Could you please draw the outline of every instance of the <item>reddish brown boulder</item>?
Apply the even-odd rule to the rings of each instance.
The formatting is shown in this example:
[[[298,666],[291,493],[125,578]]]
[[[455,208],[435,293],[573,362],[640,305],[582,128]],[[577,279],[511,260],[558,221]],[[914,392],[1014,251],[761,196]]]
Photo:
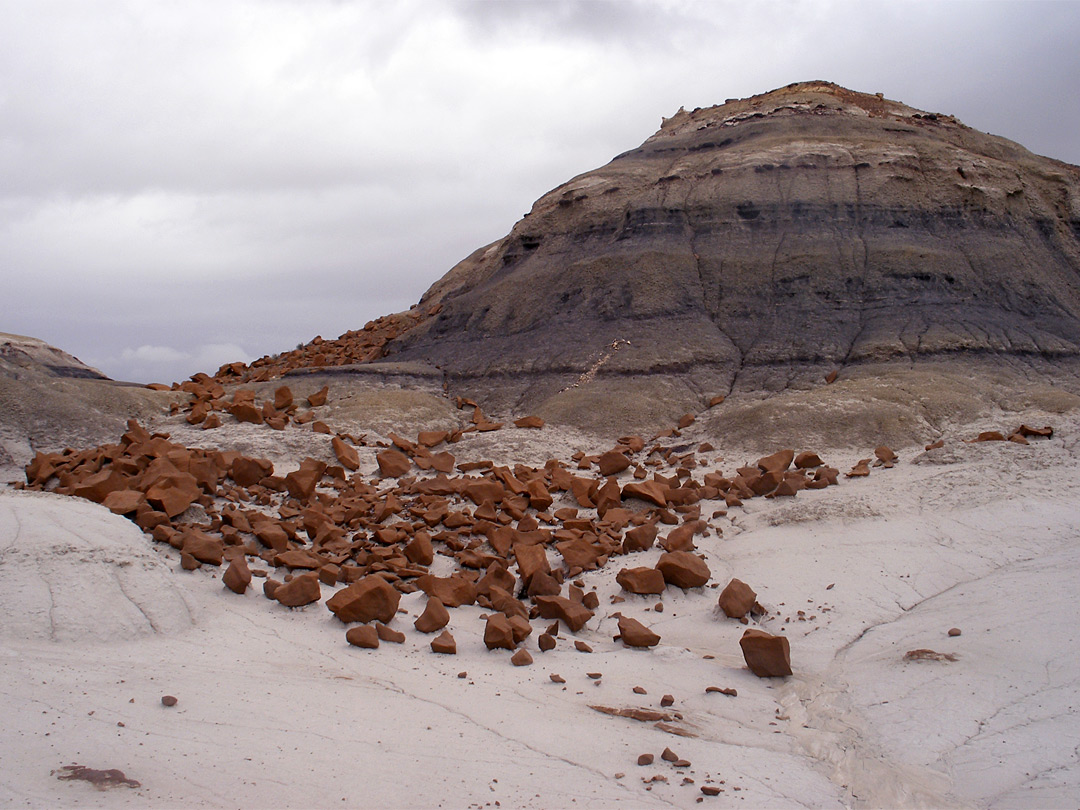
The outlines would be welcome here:
[[[720,595],[718,602],[719,606],[726,616],[733,618],[742,618],[752,609],[755,603],[757,594],[745,583],[738,579],[733,578],[724,589]]]
[[[782,473],[789,468],[794,458],[794,451],[789,449],[785,449],[768,456],[761,458],[757,461],[758,468],[767,473],[771,472]]]
[[[630,466],[630,460],[624,453],[617,450],[609,450],[598,457],[597,462],[600,473],[605,477],[616,475],[626,469]]]
[[[405,557],[411,562],[416,565],[427,566],[431,565],[434,560],[434,551],[430,535],[426,532],[421,531],[415,533],[413,537],[407,544],[403,550]]]
[[[380,639],[377,628],[366,624],[352,627],[347,630],[346,635],[346,639],[348,643],[354,646],[370,649],[375,649],[379,647]]]
[[[637,498],[654,504],[662,508],[667,506],[667,500],[666,496],[667,486],[656,481],[637,481],[626,484],[622,489],[622,498]]]
[[[184,553],[190,555],[200,562],[217,566],[221,564],[223,557],[223,541],[198,530],[189,528],[184,530],[180,550]]]
[[[511,650],[516,647],[513,630],[507,617],[501,613],[494,613],[486,616],[486,626],[484,636],[484,643],[489,650],[499,648]]]
[[[865,477],[870,475],[869,465],[872,459],[860,459],[849,472],[844,475],[848,478],[861,477]]]
[[[758,677],[781,677],[791,675],[790,650],[788,639],[782,636],[775,636],[757,629],[747,629],[740,640],[740,646],[749,669]]]
[[[351,471],[356,471],[360,465],[359,456],[356,448],[346,442],[336,435],[331,440],[332,449],[341,466]]]
[[[263,424],[264,418],[262,411],[249,402],[240,402],[229,405],[227,409],[234,417],[239,422],[257,424]]]
[[[664,553],[657,562],[656,567],[661,573],[666,583],[685,589],[702,586],[707,583],[711,575],[708,566],[701,558],[689,552],[678,551]]]
[[[539,610],[539,615],[546,619],[559,619],[573,632],[579,631],[594,614],[581,604],[566,598],[558,596],[541,596],[537,595],[533,600]]]
[[[279,522],[271,518],[267,518],[253,524],[253,532],[258,540],[267,547],[277,552],[284,552],[288,549],[289,537],[285,529],[281,527]]]
[[[527,618],[517,615],[510,615],[509,621],[515,644],[520,643],[526,639],[532,632],[532,627]]]
[[[137,490],[127,489],[118,489],[107,494],[101,502],[102,505],[109,509],[115,514],[124,515],[134,512],[141,506],[146,503],[145,495]]]
[[[274,594],[274,598],[286,607],[298,607],[316,602],[321,598],[321,594],[318,576],[316,572],[295,576],[292,580],[278,587]]]
[[[544,427],[545,421],[541,418],[537,416],[525,416],[514,421],[514,425],[519,428],[526,428],[539,429]]]
[[[883,445],[875,448],[875,455],[880,463],[887,468],[891,468],[899,458],[889,447]]]
[[[583,537],[579,537],[557,543],[556,548],[563,559],[567,569],[579,568],[583,570],[591,570],[597,568],[597,560],[604,555],[604,550],[599,546],[588,541]]]
[[[426,607],[419,617],[414,621],[414,626],[420,633],[432,633],[443,628],[449,623],[450,617],[446,607],[437,598],[429,597]]]
[[[969,441],[973,443],[993,441],[1005,441],[1006,437],[999,431],[984,431],[978,435],[975,439]]]
[[[516,588],[516,578],[505,567],[501,562],[496,561],[491,563],[486,570],[485,574],[476,584],[477,594],[489,595],[494,587],[511,594]]]
[[[397,450],[391,449],[387,449],[377,453],[376,458],[380,472],[381,477],[400,477],[406,475],[411,468],[411,462],[409,457]]]
[[[540,650],[545,652],[555,648],[556,646],[556,641],[554,637],[547,633],[542,633],[538,638],[538,645]]]
[[[515,666],[525,666],[533,664],[533,659],[530,653],[525,649],[523,648],[516,651],[511,657],[511,663]]]
[[[319,407],[326,404],[328,393],[328,386],[324,386],[322,389],[310,395],[306,399],[310,407]]]
[[[805,451],[798,454],[794,460],[794,466],[798,469],[809,469],[822,466],[824,463],[818,454],[809,451]]]
[[[377,636],[381,641],[385,641],[393,643],[403,643],[405,640],[405,634],[392,629],[381,622],[376,622],[375,625]]]
[[[295,403],[291,389],[287,386],[282,386],[275,390],[273,405],[276,411],[286,412]]]
[[[264,459],[249,458],[244,456],[237,456],[232,461],[229,467],[229,475],[238,486],[248,487],[256,484],[264,478],[273,474],[274,468],[271,461]]]
[[[660,636],[635,619],[620,615],[618,619],[618,626],[621,639],[626,646],[644,648],[656,646],[660,641]]]
[[[627,531],[624,536],[623,545],[624,550],[628,553],[647,550],[652,547],[658,532],[656,524],[651,522],[636,527]]]
[[[617,583],[626,591],[636,594],[661,594],[665,590],[666,584],[662,573],[654,568],[639,567],[635,568],[622,568],[616,576]]]
[[[285,485],[290,495],[300,501],[306,501],[310,499],[316,487],[326,470],[327,465],[323,462],[308,458],[302,462],[299,469],[285,476]]]
[[[370,575],[357,581],[333,595],[327,602],[327,608],[344,623],[373,621],[390,622],[396,614],[401,595],[382,577]]]
[[[561,585],[548,571],[538,571],[528,580],[527,592],[530,597],[534,599],[539,596],[557,596],[561,591]]]
[[[692,521],[683,524],[670,531],[667,536],[661,539],[660,544],[665,551],[693,551],[696,547],[693,539],[695,534],[699,529],[698,521]]]
[[[235,593],[240,594],[244,594],[252,579],[252,575],[247,563],[246,557],[242,555],[235,557],[226,570],[222,580],[225,586]]]
[[[924,450],[929,451],[942,448],[945,443],[943,439],[939,439],[935,441],[926,445]]]
[[[201,496],[201,490],[195,478],[191,474],[177,471],[158,476],[156,480],[146,491],[146,497],[149,502],[172,518],[182,513]]]
[[[513,549],[518,566],[519,575],[523,583],[530,584],[533,577],[537,572],[550,573],[550,567],[544,546],[537,544],[516,544]]]
[[[1041,428],[1034,428],[1023,424],[1015,431],[1015,433],[1027,438],[1037,437],[1042,438],[1051,438],[1054,431],[1051,426],[1045,426]]]
[[[529,611],[524,604],[509,592],[497,586],[491,586],[488,595],[489,600],[492,608],[504,614],[507,618],[520,617],[528,619]]]
[[[478,593],[476,585],[460,574],[456,574],[443,578],[437,577],[429,574],[419,577],[416,581],[416,585],[429,596],[437,598],[447,607],[457,607],[474,604]]]
[[[430,646],[433,652],[443,654],[457,654],[456,642],[450,631],[445,631],[430,642]]]

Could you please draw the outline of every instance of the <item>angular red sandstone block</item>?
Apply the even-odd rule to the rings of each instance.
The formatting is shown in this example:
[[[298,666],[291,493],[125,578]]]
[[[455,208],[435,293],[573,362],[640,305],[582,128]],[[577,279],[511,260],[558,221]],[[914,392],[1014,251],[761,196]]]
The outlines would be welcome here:
[[[279,586],[274,593],[274,598],[286,607],[299,607],[316,602],[322,597],[317,574],[309,573],[295,577],[290,581]]]
[[[656,567],[661,573],[667,583],[686,589],[706,585],[711,575],[709,569],[705,562],[691,552],[677,551],[663,554],[657,562]]]
[[[421,633],[432,633],[445,627],[450,622],[450,616],[445,606],[437,598],[429,597],[425,609],[415,621],[413,626]]]
[[[660,636],[635,619],[621,615],[618,619],[618,626],[621,639],[626,646],[644,648],[656,646],[660,641]]]
[[[343,623],[380,621],[385,623],[391,621],[396,614],[400,598],[400,593],[382,577],[370,575],[357,581],[333,595],[327,602],[327,607]]]
[[[334,436],[331,442],[333,452],[341,465],[351,471],[356,471],[360,465],[359,456],[357,450],[351,445],[342,440],[340,437]]]
[[[636,594],[660,594],[664,592],[666,585],[663,575],[660,571],[654,568],[642,567],[624,568],[616,575],[616,580],[623,590]]]
[[[747,629],[739,642],[747,665],[753,673],[759,677],[781,677],[791,675],[790,650],[788,639],[782,636],[777,636],[755,629]]]
[[[364,624],[352,627],[347,630],[346,635],[346,639],[349,644],[362,648],[371,649],[375,649],[379,647],[380,639],[376,627]]]
[[[247,564],[246,557],[242,554],[233,559],[222,578],[223,584],[236,594],[244,594],[252,579],[252,575],[250,569]]]
[[[411,468],[411,462],[409,457],[399,451],[392,449],[387,449],[377,453],[376,458],[380,472],[381,477],[400,477],[406,475]]]
[[[727,585],[719,596],[718,604],[725,615],[731,618],[742,618],[753,608],[757,595],[749,585],[734,577]]]
[[[430,642],[430,646],[433,652],[443,654],[457,654],[456,642],[450,631],[445,631]]]
[[[500,613],[486,615],[486,624],[484,636],[484,643],[488,650],[499,648],[513,650],[516,646],[513,630],[506,616]]]
[[[416,585],[428,595],[437,598],[447,607],[458,607],[475,603],[478,593],[476,585],[460,574],[456,574],[443,578],[428,574],[420,577],[416,581]]]
[[[308,404],[312,407],[319,407],[326,404],[328,393],[328,386],[324,386],[323,388],[307,397]]]
[[[573,632],[580,630],[594,614],[581,604],[560,596],[543,596],[537,595],[533,600],[539,610],[539,615],[546,619],[559,619]]]

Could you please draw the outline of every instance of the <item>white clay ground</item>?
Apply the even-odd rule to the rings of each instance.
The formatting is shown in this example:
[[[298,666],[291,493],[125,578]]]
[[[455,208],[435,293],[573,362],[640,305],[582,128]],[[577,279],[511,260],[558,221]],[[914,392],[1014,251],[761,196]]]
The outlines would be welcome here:
[[[652,596],[610,604],[621,565],[652,565],[659,549],[627,557],[582,578],[601,595],[596,617],[578,634],[595,652],[578,652],[565,628],[551,653],[536,648],[541,619],[525,644],[536,663],[513,668],[508,650],[486,651],[479,606],[450,611],[457,656],[435,655],[411,623],[423,607],[423,594],[405,595],[395,624],[407,642],[364,651],[347,645],[343,626],[321,603],[292,611],[264,598],[257,586],[241,597],[223,588],[218,569],[181,572],[177,551],[151,542],[129,522],[88,501],[0,491],[0,807],[533,807],[1075,807],[1080,800],[1080,606],[1074,596],[1080,573],[1080,485],[1075,423],[1057,416],[1055,438],[1023,447],[1007,443],[962,444],[958,433],[940,452],[901,447],[899,466],[791,499],[755,500],[710,523],[724,532],[697,539],[720,588],[734,575],[752,586],[769,612],[759,626],[791,638],[793,677],[759,680],[743,664],[737,641],[745,628],[716,610],[717,589],[668,590],[659,614]],[[657,708],[668,693],[690,738],[592,710],[589,705]],[[631,650],[614,641],[617,609],[640,620],[663,637],[654,650]],[[101,789],[53,773],[68,764],[121,771],[142,786]],[[476,453],[539,451],[508,431],[477,437]],[[862,454],[813,447],[844,471]],[[956,661],[905,661],[915,648],[953,654]],[[659,757],[666,746],[693,764],[679,770]],[[529,433],[534,446],[550,438],[559,458],[576,444]],[[736,688],[737,698],[704,691],[710,686]],[[271,440],[235,427],[239,441]],[[643,752],[657,755],[651,767],[635,764]],[[701,795],[702,784],[723,788],[716,797]],[[729,457],[719,466],[732,469],[748,459]],[[174,708],[161,706],[162,694],[179,698]]]

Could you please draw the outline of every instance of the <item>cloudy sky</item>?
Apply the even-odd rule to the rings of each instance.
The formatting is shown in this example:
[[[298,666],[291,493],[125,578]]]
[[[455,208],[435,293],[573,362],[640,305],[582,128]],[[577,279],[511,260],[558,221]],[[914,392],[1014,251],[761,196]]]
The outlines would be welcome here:
[[[684,2],[669,0],[596,2],[269,0],[183,0],[0,0],[0,330],[43,338],[118,379],[172,382],[228,362],[286,350],[319,334],[328,338],[415,303],[428,286],[474,249],[502,237],[542,193],[642,142],[680,107],[709,106],[802,80],[822,79],[955,116],[973,127],[1017,140],[1036,152],[1080,165],[1080,2]]]

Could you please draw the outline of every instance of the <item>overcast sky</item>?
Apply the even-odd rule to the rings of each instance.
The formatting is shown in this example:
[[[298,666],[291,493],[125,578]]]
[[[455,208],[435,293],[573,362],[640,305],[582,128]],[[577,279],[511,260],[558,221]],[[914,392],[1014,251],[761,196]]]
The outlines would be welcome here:
[[[0,330],[43,338],[118,379],[171,382],[227,362],[287,350],[319,334],[328,338],[414,304],[431,284],[474,249],[502,237],[545,191],[638,145],[680,107],[709,106],[804,80],[823,79],[957,117],[970,126],[1018,141],[1036,152],[1080,165],[1080,2],[632,2],[402,2],[331,0],[182,0],[0,0]]]

